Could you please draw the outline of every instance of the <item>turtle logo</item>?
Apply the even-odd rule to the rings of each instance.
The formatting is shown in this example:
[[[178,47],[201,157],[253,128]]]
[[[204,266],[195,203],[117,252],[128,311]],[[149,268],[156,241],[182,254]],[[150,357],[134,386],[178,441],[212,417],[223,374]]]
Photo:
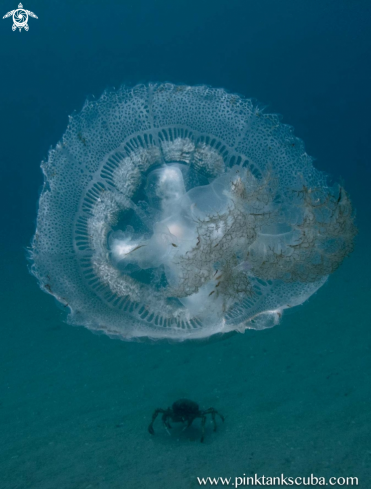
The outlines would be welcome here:
[[[23,5],[19,2],[18,9],[8,12],[5,16],[4,14],[3,19],[13,16],[13,21],[12,30],[14,31],[18,28],[20,32],[23,27],[27,32],[29,29],[28,22],[28,18],[29,16],[37,19],[38,18],[33,12],[23,9]]]

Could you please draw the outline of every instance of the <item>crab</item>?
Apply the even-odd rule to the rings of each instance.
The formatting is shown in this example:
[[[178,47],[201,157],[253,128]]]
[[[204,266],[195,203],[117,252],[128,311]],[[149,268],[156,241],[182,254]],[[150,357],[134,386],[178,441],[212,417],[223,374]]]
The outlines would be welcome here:
[[[211,414],[214,426],[214,433],[217,429],[216,418],[215,420],[217,414],[222,420],[224,423],[224,417],[217,411],[213,408],[209,408],[206,410],[200,410],[197,403],[188,399],[183,398],[174,402],[171,408],[163,409],[159,408],[155,410],[152,416],[152,420],[148,428],[150,434],[154,435],[153,425],[155,420],[160,413],[162,413],[162,420],[167,431],[173,427],[169,424],[169,419],[175,422],[186,422],[187,424],[184,429],[188,428],[197,417],[202,419],[201,429],[202,427],[201,442],[204,442],[206,415]]]

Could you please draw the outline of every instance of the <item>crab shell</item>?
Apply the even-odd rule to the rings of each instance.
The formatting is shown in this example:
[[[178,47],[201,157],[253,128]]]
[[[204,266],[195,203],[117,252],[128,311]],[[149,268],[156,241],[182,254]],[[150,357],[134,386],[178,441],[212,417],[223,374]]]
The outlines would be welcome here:
[[[199,412],[199,406],[196,402],[186,399],[179,399],[173,403],[172,408],[173,412],[177,415],[184,415],[195,414]]]

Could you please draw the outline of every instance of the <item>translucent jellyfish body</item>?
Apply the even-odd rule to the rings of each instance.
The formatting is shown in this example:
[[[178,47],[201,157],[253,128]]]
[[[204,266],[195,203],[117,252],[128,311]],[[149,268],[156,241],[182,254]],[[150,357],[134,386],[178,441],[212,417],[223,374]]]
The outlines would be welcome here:
[[[39,204],[37,227],[31,250],[32,270],[43,290],[53,295],[69,311],[68,322],[123,339],[147,337],[183,340],[249,328],[262,329],[277,324],[284,309],[301,304],[320,288],[352,248],[355,231],[350,200],[340,185],[328,186],[325,175],[314,168],[303,144],[277,116],[264,113],[250,100],[213,88],[152,84],[106,92],[98,101],[87,101],[80,114],[72,116],[64,137],[42,165],[45,181]]]

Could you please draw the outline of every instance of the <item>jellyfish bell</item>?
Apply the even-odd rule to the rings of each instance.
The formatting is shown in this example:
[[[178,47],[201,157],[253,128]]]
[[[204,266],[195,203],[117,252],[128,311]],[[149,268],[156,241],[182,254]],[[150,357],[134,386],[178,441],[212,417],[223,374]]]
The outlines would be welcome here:
[[[123,339],[148,338],[183,340],[208,337],[219,333],[271,327],[278,323],[285,309],[301,304],[317,291],[351,251],[356,230],[349,196],[340,186],[329,186],[323,173],[315,169],[301,142],[277,116],[263,113],[250,100],[205,86],[187,87],[168,84],[151,84],[105,92],[98,101],[87,101],[80,114],[71,117],[66,133],[43,164],[44,186],[40,197],[36,231],[31,248],[32,271],[43,290],[51,294],[69,311],[68,322]]]

